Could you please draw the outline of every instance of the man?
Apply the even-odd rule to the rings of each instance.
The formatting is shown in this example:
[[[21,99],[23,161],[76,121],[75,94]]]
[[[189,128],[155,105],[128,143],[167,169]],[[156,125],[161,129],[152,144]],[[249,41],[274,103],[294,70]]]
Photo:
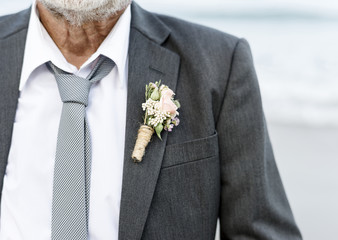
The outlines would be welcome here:
[[[214,239],[217,219],[220,219],[221,239],[301,239],[285,195],[275,163],[264,119],[258,85],[247,41],[211,29],[168,17],[147,12],[128,0],[37,0],[29,10],[0,18],[0,159],[1,215],[0,239],[101,239],[117,239],[122,240],[147,239]],[[141,163],[134,163],[131,156],[138,130],[143,116],[142,105],[146,84],[160,80],[176,93],[175,98],[180,100],[180,125],[171,132],[162,134],[162,141],[156,138],[151,141]],[[63,93],[71,88],[62,84],[67,81],[71,84],[84,81],[90,91],[84,101],[63,99],[73,97],[79,92]],[[75,172],[79,173],[81,180],[79,184],[74,182]],[[68,166],[80,154],[80,163]],[[79,122],[74,111],[83,111]],[[84,150],[77,155],[77,147]],[[74,139],[75,133],[82,136]]]

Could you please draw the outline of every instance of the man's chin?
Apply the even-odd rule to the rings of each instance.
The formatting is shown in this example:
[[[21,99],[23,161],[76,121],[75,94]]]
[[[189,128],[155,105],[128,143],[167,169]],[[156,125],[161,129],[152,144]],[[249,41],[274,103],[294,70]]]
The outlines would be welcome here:
[[[105,0],[96,2],[95,0],[91,0],[83,1],[89,3],[80,5],[76,3],[73,5],[69,2],[76,2],[74,1],[50,0],[39,0],[42,5],[46,8],[54,15],[59,18],[65,19],[70,25],[75,26],[82,26],[87,23],[92,22],[96,22],[101,21],[107,19],[112,16],[116,15],[128,6],[131,2],[131,0],[111,0],[109,1]]]

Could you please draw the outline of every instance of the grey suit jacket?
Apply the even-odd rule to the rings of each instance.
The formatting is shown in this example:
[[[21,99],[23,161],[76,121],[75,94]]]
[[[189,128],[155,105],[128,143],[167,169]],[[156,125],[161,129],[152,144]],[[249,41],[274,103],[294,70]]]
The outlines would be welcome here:
[[[128,104],[122,194],[120,214],[119,240],[170,240],[191,239],[210,240],[214,239],[217,219],[220,218],[221,228],[221,239],[301,239],[300,233],[293,218],[275,163],[264,118],[258,84],[249,47],[246,41],[221,32],[169,17],[146,12],[133,2],[129,57]],[[10,145],[14,119],[19,95],[18,89],[30,11],[26,10],[20,13],[0,18],[0,188],[2,189]],[[130,157],[143,114],[141,104],[144,100],[145,84],[160,80],[174,90],[182,106],[180,112],[181,124],[170,134],[164,133],[162,141],[154,137],[148,147],[142,163],[136,165]]]

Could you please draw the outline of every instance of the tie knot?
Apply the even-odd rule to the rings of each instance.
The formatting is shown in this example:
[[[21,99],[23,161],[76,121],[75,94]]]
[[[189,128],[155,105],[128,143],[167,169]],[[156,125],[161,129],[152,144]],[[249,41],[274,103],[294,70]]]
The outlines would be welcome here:
[[[82,104],[86,106],[88,105],[88,97],[90,88],[92,84],[93,83],[88,80],[71,74],[57,74],[55,76],[58,86],[60,95],[62,102],[66,103],[67,102],[74,102]]]
[[[50,62],[47,65],[49,69],[55,76],[58,86],[61,99],[63,103],[69,102],[73,102],[85,105],[86,107],[88,104],[88,97],[90,89],[92,84],[100,80],[109,74],[115,65],[113,61],[103,56],[100,56],[99,59],[91,72],[87,78],[83,78],[70,73],[64,71],[60,69]]]

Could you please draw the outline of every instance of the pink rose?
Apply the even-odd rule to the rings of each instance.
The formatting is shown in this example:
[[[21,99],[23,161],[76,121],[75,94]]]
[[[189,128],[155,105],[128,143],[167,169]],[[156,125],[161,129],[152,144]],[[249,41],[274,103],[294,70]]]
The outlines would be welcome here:
[[[177,107],[172,100],[174,93],[171,89],[165,89],[161,91],[160,108],[162,112],[168,112],[173,115],[177,114],[176,113]]]

